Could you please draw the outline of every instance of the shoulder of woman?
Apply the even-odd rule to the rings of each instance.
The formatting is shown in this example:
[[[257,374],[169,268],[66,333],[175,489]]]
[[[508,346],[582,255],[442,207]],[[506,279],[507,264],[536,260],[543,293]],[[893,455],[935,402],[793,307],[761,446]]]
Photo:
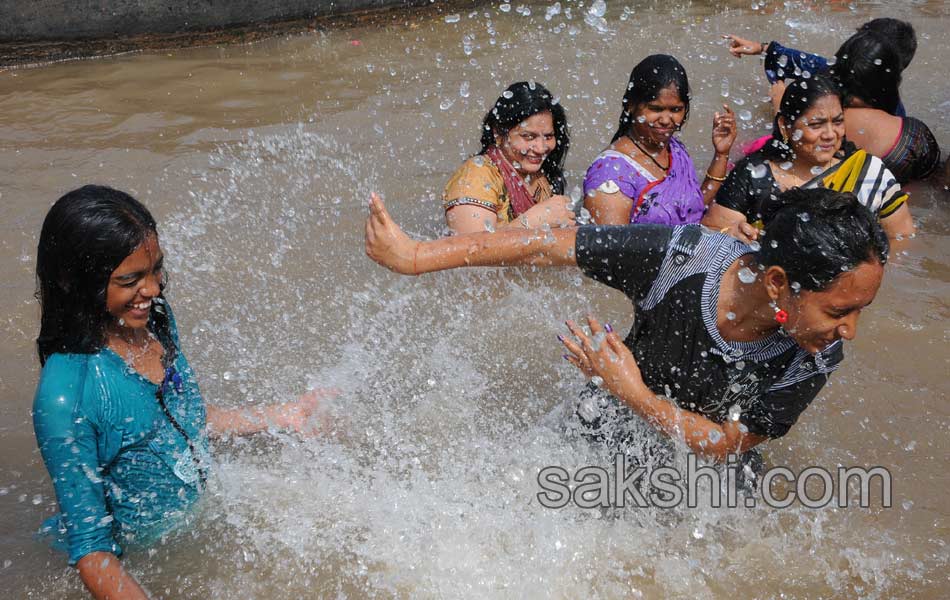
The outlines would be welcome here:
[[[854,126],[857,125],[862,126],[888,125],[897,126],[902,122],[902,118],[888,113],[886,111],[874,108],[862,107],[849,107],[844,110],[846,124]]]
[[[499,170],[486,156],[476,155],[463,162],[450,178],[445,188],[445,195],[454,196],[456,192],[465,195],[475,190],[481,191],[486,184],[495,189],[496,193],[500,193],[503,179]],[[475,195],[481,197],[482,193]]]
[[[98,360],[100,354],[67,354],[58,353],[50,355],[42,370],[34,399],[33,409],[35,422],[41,419],[70,419],[80,405],[87,390],[87,381],[90,371],[95,368],[95,364]]]
[[[464,161],[456,171],[456,175],[466,174],[467,175],[479,175],[484,177],[497,178],[501,181],[501,174],[498,168],[492,162],[489,158],[483,155],[476,155]]]

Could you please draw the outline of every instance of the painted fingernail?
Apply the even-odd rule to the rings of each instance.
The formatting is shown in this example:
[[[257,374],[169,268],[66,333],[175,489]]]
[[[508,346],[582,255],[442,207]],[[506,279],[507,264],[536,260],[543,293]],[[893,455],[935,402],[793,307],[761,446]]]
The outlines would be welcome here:
[[[613,330],[609,323],[605,323],[605,329],[608,333],[612,333],[613,331]]]
[[[566,355],[562,355],[562,358],[566,359],[564,360],[569,360],[569,356],[565,354]]]
[[[558,340],[562,342],[564,341],[564,339],[562,335],[558,334],[557,337]]]

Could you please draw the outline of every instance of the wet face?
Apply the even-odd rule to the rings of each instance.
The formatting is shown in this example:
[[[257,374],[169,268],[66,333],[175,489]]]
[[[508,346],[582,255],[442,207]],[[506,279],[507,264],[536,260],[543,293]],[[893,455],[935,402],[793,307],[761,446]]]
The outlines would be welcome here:
[[[153,300],[160,292],[160,285],[163,274],[163,256],[156,235],[149,235],[144,242],[122,261],[112,273],[107,284],[106,305],[107,310],[121,328],[140,329],[146,327]]]
[[[553,118],[550,111],[543,111],[533,115],[511,129],[504,135],[496,134],[496,143],[501,149],[507,160],[512,163],[518,172],[523,175],[532,175],[539,172],[542,164],[547,157],[555,148],[557,144],[555,134]]]
[[[786,127],[786,132],[791,142],[791,146],[797,156],[796,161],[803,161],[809,165],[824,166],[831,162],[841,147],[845,134],[844,112],[839,99],[833,95],[828,95],[818,99],[803,115],[796,120],[790,132]]]
[[[645,142],[653,146],[665,146],[673,135],[682,125],[686,115],[686,104],[682,101],[677,87],[672,85],[660,90],[656,99],[638,105],[632,114],[633,122],[632,127],[634,138],[639,144]]]
[[[784,287],[777,300],[778,306],[788,312],[789,318],[784,327],[800,346],[809,352],[816,353],[839,339],[851,340],[856,336],[858,319],[862,310],[872,302],[880,286],[884,272],[883,267],[877,260],[868,260],[851,271],[839,275],[824,291],[802,291],[794,295],[788,286]]]

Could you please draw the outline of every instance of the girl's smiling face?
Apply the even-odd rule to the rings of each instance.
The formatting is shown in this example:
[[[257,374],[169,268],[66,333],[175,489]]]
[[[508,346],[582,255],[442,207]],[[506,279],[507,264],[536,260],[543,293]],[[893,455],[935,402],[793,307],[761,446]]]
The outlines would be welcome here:
[[[164,258],[156,235],[149,235],[132,253],[123,260],[110,276],[106,292],[106,309],[120,327],[138,329],[146,327],[154,298],[161,292],[162,280],[164,274],[163,265]]]

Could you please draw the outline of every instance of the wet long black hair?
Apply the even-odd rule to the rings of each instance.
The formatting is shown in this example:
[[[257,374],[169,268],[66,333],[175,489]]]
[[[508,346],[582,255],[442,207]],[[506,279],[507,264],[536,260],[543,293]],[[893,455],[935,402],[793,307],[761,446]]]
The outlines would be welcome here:
[[[836,52],[836,63],[829,68],[829,73],[840,87],[843,97],[843,101],[846,107],[855,99],[863,101],[867,106],[895,114],[900,103],[899,89],[902,78],[901,73],[903,68],[900,55],[891,43],[882,39],[880,35],[868,31],[857,33],[846,41]]]
[[[791,282],[798,282],[803,290],[822,291],[828,288],[839,275],[853,270],[862,263],[874,261],[882,265],[886,264],[889,250],[888,239],[877,218],[851,193],[834,191],[826,188],[792,188],[779,195],[778,199],[783,205],[769,221],[756,260],[762,267],[781,266]]]
[[[566,185],[562,167],[571,143],[566,115],[562,106],[542,84],[533,82],[517,82],[509,86],[497,100],[492,108],[483,119],[480,154],[484,154],[488,149],[496,144],[495,135],[505,136],[513,128],[535,114],[547,111],[551,112],[556,142],[556,146],[541,165],[541,171],[549,181],[555,194],[562,194]]]
[[[899,56],[902,71],[906,69],[914,58],[918,46],[915,29],[911,23],[893,18],[876,18],[864,23],[857,32],[870,32],[877,35],[886,43],[890,43]]]
[[[631,73],[625,93],[622,100],[622,110],[617,129],[611,141],[612,144],[622,137],[631,134],[634,118],[634,112],[639,105],[656,99],[662,89],[672,86],[677,90],[680,101],[685,104],[684,126],[689,115],[690,105],[690,89],[685,69],[676,58],[668,55],[656,54],[647,57],[635,66]]]
[[[793,160],[795,156],[790,141],[786,142],[779,126],[779,117],[784,121],[787,130],[792,130],[795,122],[811,108],[818,100],[827,96],[833,96],[842,101],[842,94],[836,83],[826,76],[818,74],[810,77],[787,81],[787,85],[782,97],[779,110],[773,121],[772,139],[762,148],[763,155],[770,160],[777,161]],[[847,153],[853,148],[849,141],[843,140],[841,152]]]
[[[41,366],[53,353],[95,353],[103,348],[106,337],[106,328],[112,319],[106,308],[107,289],[112,272],[151,235],[157,236],[156,221],[142,204],[126,193],[105,186],[87,185],[64,195],[55,202],[44,220],[38,245],[36,270],[37,286],[36,296],[41,306],[40,332],[36,343]],[[153,304],[151,319],[161,342],[168,344],[168,317]]]

